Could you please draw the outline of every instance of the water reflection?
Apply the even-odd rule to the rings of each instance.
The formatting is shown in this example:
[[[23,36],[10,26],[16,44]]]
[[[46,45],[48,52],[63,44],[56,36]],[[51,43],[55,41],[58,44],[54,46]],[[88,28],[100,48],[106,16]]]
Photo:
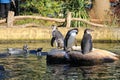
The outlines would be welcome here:
[[[48,66],[48,67],[51,72],[48,74],[52,76],[50,80],[57,80],[55,79],[60,80],[89,80],[94,79],[92,80],[97,79],[101,80],[105,79],[108,80],[108,79],[112,80],[110,79],[119,79],[120,77],[119,78],[120,74],[119,73],[120,71],[119,71],[117,70],[116,65],[117,64],[114,63],[110,64],[97,65],[93,66],[85,66],[75,67],[71,67],[68,65],[56,65]],[[118,66],[120,66],[119,64]],[[119,69],[120,70],[120,67]]]
[[[11,56],[6,59],[8,60],[3,63],[5,65],[6,69],[6,71],[9,73],[5,74],[9,77],[7,78],[18,80],[18,79],[29,80],[35,80],[39,78],[41,78],[42,74],[43,76],[46,70],[46,64],[45,57],[39,58],[34,57],[36,56],[29,56],[29,58],[26,58],[22,56]]]
[[[17,80],[21,79],[19,80],[92,80],[97,79],[102,80],[104,79],[109,80],[107,79],[113,80],[111,79],[119,80],[120,78],[120,61],[118,61],[114,63],[110,63],[99,65],[90,66],[86,66],[72,67],[68,65],[47,65],[46,62],[46,56],[38,56],[31,54],[29,56],[25,57],[24,55],[10,56],[5,57],[7,56],[0,57],[0,65],[3,65],[5,69],[5,71],[0,71],[0,73],[2,76],[2,78],[0,74],[0,80],[1,79]],[[118,43],[110,44],[104,44],[94,43],[94,47],[104,49],[109,50],[118,54],[120,54],[120,47]],[[40,43],[28,43],[29,49],[36,49],[44,46],[43,51],[49,51],[51,48],[49,44],[48,46],[48,42]],[[20,44],[0,44],[0,52],[2,52],[6,51],[6,49],[11,47],[16,48],[23,48],[21,47],[25,44],[24,43]],[[2,55],[1,53],[0,55]]]

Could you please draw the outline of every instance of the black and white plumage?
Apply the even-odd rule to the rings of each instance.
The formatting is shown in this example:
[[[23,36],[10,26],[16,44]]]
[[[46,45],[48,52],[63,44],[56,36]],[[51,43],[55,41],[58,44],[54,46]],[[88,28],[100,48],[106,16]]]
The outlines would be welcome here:
[[[61,32],[59,31],[58,30],[56,26],[52,25],[52,35],[51,44],[52,48],[55,41],[56,44],[56,47],[59,48],[63,48],[64,46],[64,38]]]
[[[93,47],[92,43],[92,39],[91,32],[94,30],[89,29],[85,29],[83,37],[81,43],[81,50],[83,54],[90,53],[88,52],[92,51],[92,47]]]
[[[68,51],[71,50],[71,49],[74,44],[76,40],[76,36],[78,33],[78,29],[76,28],[69,30],[66,35],[64,41],[64,50]]]
[[[38,48],[37,51],[37,56],[41,56],[42,54],[41,55],[42,49],[43,48]]]
[[[42,52],[43,47],[42,49],[40,46],[40,48],[29,50],[29,53],[32,54],[36,55],[37,56],[45,56],[49,53],[45,52]]]
[[[7,49],[8,53],[8,54],[12,55],[17,54],[28,54],[29,53],[28,46],[25,44],[23,47],[23,49],[15,48],[9,48]]]

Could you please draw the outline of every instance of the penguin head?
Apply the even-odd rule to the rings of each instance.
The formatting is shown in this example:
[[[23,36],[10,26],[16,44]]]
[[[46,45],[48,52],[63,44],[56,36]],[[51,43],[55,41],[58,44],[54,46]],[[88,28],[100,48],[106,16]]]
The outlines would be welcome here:
[[[78,34],[78,29],[76,28],[72,29],[71,28],[70,33],[72,33]]]
[[[90,33],[95,30],[90,29],[85,29],[84,32],[84,34],[92,34]]]
[[[55,31],[57,30],[57,26],[53,25],[51,26],[52,30],[52,36],[55,37]]]
[[[43,48],[39,48],[38,47],[37,52],[41,52]]]
[[[52,28],[52,32],[56,30],[57,30],[57,26],[53,25],[50,27]]]
[[[38,48],[37,51],[36,55],[39,56],[43,55],[42,54],[42,52],[41,52],[43,48]]]
[[[23,47],[23,51],[24,49],[25,53],[29,53],[29,50],[27,49],[29,49],[27,44],[26,43]]]
[[[23,50],[28,50],[28,45],[26,43],[23,47]]]

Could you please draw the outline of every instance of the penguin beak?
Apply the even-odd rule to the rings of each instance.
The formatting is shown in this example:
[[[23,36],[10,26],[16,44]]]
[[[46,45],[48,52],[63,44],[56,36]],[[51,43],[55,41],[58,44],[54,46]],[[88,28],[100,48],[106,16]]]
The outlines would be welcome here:
[[[95,30],[89,29],[88,29],[87,32],[89,34],[90,34]]]
[[[41,52],[43,48],[38,48],[37,51],[40,52]]]

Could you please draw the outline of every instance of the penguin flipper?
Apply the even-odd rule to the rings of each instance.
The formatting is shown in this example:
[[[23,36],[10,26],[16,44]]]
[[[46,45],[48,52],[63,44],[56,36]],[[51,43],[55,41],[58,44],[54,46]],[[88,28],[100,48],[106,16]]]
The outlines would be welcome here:
[[[54,45],[53,44],[55,40],[55,37],[52,37],[51,41],[51,45],[53,48]]]

